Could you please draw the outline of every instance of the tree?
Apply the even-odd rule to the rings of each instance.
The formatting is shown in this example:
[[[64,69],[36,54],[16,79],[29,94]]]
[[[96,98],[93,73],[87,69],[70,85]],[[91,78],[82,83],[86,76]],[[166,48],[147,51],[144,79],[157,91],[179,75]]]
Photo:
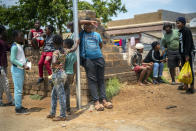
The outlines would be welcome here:
[[[6,7],[2,5],[0,7],[0,20],[2,24],[7,25],[11,28],[16,29],[22,29],[24,30],[32,28],[35,20],[38,19],[40,20],[43,26],[47,25],[49,23],[55,26],[60,33],[61,34],[65,28],[65,26],[67,22],[72,20],[73,16],[72,7],[72,0],[19,0],[18,5],[10,7]],[[92,3],[91,3],[84,1],[79,1],[78,5],[78,9],[81,10],[93,10],[95,11],[98,18],[101,18],[102,22],[106,23],[106,22],[110,21],[112,16],[116,16],[118,12],[127,12],[127,11],[124,4],[123,6],[121,0],[92,0]]]
[[[123,12],[124,13],[128,11],[126,9],[124,4],[123,6],[121,0],[109,0],[109,3],[108,0],[92,0],[93,2],[92,6],[96,12],[97,17],[103,19],[101,20],[105,23],[109,21],[110,21],[112,16],[117,16],[118,11],[119,12]]]

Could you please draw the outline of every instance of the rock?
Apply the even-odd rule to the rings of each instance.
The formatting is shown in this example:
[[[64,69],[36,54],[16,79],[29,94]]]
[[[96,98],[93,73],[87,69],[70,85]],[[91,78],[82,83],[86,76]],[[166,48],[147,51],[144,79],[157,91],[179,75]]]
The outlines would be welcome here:
[[[66,124],[64,123],[60,126],[65,127],[66,127]]]
[[[170,105],[165,108],[167,109],[176,108],[178,107],[174,105]]]

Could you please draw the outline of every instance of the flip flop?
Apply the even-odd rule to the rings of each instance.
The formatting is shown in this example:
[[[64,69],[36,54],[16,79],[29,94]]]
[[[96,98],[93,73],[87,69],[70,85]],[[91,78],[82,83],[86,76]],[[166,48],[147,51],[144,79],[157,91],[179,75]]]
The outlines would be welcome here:
[[[104,111],[104,106],[101,104],[96,104],[98,105],[94,105],[95,109],[95,110],[100,111]]]
[[[104,104],[102,105],[107,109],[112,109],[113,107],[112,103],[111,102],[107,102]]]

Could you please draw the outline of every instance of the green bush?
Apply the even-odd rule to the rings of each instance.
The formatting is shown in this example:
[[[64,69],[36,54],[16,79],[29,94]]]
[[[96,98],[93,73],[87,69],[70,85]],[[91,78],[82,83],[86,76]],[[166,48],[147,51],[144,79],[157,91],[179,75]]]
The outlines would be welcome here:
[[[37,94],[34,95],[30,95],[30,98],[33,100],[42,100],[43,98],[44,97]]]
[[[111,78],[113,79],[109,79],[107,82],[106,92],[106,96],[108,100],[111,100],[113,96],[116,96],[120,91],[120,83],[118,79],[116,78]]]

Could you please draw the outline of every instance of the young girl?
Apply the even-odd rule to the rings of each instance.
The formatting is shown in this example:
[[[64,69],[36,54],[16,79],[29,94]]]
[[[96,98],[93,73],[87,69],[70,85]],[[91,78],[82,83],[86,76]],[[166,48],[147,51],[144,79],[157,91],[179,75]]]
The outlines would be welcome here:
[[[27,108],[22,107],[22,96],[24,81],[24,72],[25,68],[27,71],[29,68],[26,64],[27,60],[26,60],[23,48],[23,45],[22,47],[24,40],[24,34],[20,31],[15,31],[14,30],[13,35],[14,42],[11,48],[11,56],[10,58],[12,66],[11,67],[12,78],[14,83],[14,92],[15,104],[15,108],[16,114],[26,114],[28,113]]]
[[[46,29],[46,36],[45,43],[44,45],[42,54],[40,60],[38,64],[39,68],[39,78],[37,82],[38,83],[40,83],[44,81],[43,76],[43,68],[44,64],[46,69],[47,69],[49,77],[51,77],[52,73],[51,66],[51,61],[53,53],[53,52],[55,49],[53,43],[54,43],[53,40],[54,34],[53,36],[54,28],[54,27],[50,25],[47,25],[45,31]]]
[[[52,75],[52,81],[54,86],[53,87],[51,99],[51,110],[50,115],[47,116],[47,118],[53,118],[53,121],[64,121],[66,118],[66,112],[65,114],[66,108],[66,98],[64,89],[64,85],[66,78],[66,76],[63,65],[65,60],[64,50],[63,49],[62,44],[63,46],[63,41],[60,35],[55,35],[53,39],[54,43],[55,51],[53,52],[52,63],[53,74]],[[60,110],[60,116],[56,117],[55,118],[57,102],[57,98],[59,98]]]

